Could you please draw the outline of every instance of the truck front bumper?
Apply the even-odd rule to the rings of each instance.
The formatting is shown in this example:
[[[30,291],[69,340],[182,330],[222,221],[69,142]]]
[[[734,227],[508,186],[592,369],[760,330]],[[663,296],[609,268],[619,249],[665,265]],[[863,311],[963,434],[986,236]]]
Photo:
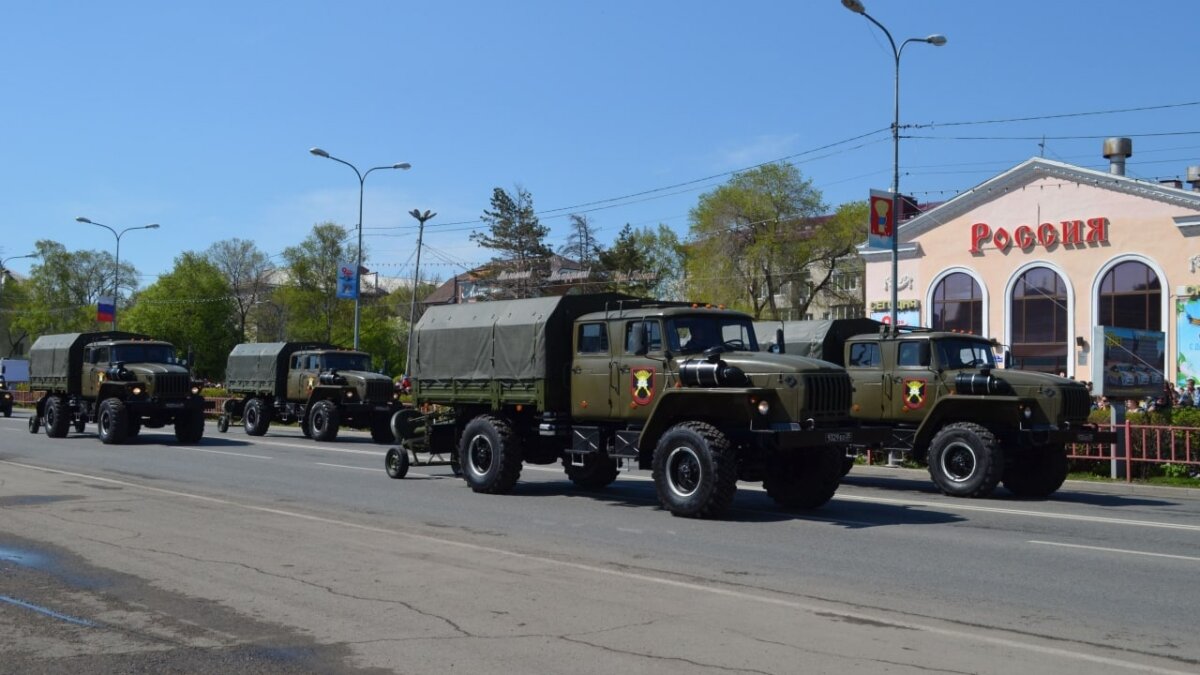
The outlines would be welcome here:
[[[1117,442],[1117,433],[1113,431],[1102,431],[1094,427],[1086,426],[1063,429],[1053,429],[1021,428],[1020,433],[1022,443],[1035,446],[1066,444],[1111,444]]]
[[[783,451],[816,447],[875,445],[883,443],[890,438],[890,430],[883,428],[866,428],[854,426],[844,427],[820,427],[805,429],[798,424],[773,424],[771,429],[753,430],[754,439],[760,446]]]

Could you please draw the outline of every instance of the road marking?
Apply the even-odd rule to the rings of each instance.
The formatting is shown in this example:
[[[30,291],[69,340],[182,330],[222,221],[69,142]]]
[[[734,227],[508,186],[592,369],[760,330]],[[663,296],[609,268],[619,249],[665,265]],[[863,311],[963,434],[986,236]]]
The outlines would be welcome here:
[[[369,532],[538,563],[551,567],[561,567],[633,581],[807,612],[817,617],[863,621],[921,631],[958,640],[967,640],[1012,649],[1132,670],[1170,675],[1191,675],[1193,671],[1173,670],[1142,663],[1097,655],[1088,651],[1074,651],[1065,648],[1036,644],[1012,638],[990,636],[916,621],[898,620],[885,615],[843,610],[831,612],[829,606],[712,585],[708,585],[667,577],[576,562],[423,534],[407,532],[276,508],[245,504],[228,499],[207,496],[145,485],[129,481],[44,467],[0,459],[0,464],[31,470],[140,489],[149,492],[238,509]]]
[[[320,451],[353,454],[360,454],[378,456],[382,458],[386,451],[369,451],[327,447],[313,443],[311,444],[291,443],[272,441],[256,440],[252,443],[260,444]]]
[[[1104,547],[1093,546],[1034,540],[1029,540],[1027,543],[1038,545],[1043,545],[1097,551],[1133,555],[1137,555],[1200,562],[1200,557],[1129,550]]]
[[[316,465],[334,468],[376,472],[380,470],[377,468],[371,468],[354,466],[315,462]]]
[[[160,449],[190,452],[198,452],[236,456],[243,457],[269,460],[274,458],[268,456],[256,455],[252,454],[213,450],[198,448],[163,445]]]

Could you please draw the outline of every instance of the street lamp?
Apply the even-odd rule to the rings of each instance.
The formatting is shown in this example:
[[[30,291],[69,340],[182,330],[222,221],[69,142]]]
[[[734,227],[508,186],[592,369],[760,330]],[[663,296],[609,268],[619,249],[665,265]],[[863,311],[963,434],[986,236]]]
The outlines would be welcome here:
[[[387,166],[380,166],[369,169],[364,173],[351,163],[331,155],[319,147],[315,147],[308,150],[311,154],[341,163],[351,168],[359,179],[360,185],[359,213],[357,228],[357,249],[355,265],[355,294],[353,338],[353,346],[356,351],[359,347],[360,307],[360,280],[362,265],[362,226],[363,192],[366,176],[375,170],[386,169],[397,169],[406,170],[412,167],[409,163],[399,163]]]
[[[103,224],[91,220],[85,217],[81,216],[74,219],[78,222],[95,225],[108,230],[113,234],[116,240],[116,248],[114,272],[114,286],[112,330],[116,331],[118,326],[117,321],[117,315],[119,300],[119,256],[121,236],[130,231],[144,229],[158,229],[160,224],[151,224],[144,226],[131,227],[123,229],[119,232],[113,228]]]
[[[419,267],[424,225],[426,221],[438,215],[428,210],[422,212],[417,209],[413,209],[408,213],[419,221],[419,229],[413,282],[411,291],[410,312],[410,319],[408,327],[408,335],[406,357],[406,374],[411,374],[411,363],[412,343],[415,314],[416,295],[419,278]]]
[[[10,273],[6,265],[8,261],[15,259],[30,258],[38,257],[37,253],[24,254],[26,255],[11,256],[0,260],[0,289],[2,289],[6,283]]]
[[[898,263],[898,231],[900,223],[901,205],[899,182],[899,122],[900,80],[900,59],[903,48],[911,42],[920,42],[938,46],[946,45],[947,40],[944,35],[934,34],[924,38],[910,38],[903,41],[898,48],[889,30],[867,13],[861,0],[842,0],[842,4],[851,11],[863,16],[883,31],[888,39],[893,51],[895,66],[894,105],[894,118],[892,129],[894,156],[892,189],[893,195],[892,214],[894,223],[891,241],[891,310],[890,319],[893,330],[898,326],[898,290],[899,286]]]

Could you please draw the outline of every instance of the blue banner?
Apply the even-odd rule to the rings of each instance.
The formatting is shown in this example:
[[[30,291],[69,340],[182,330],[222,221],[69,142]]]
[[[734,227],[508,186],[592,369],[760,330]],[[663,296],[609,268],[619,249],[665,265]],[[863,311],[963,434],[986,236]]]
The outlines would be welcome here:
[[[359,283],[357,266],[353,262],[343,261],[338,263],[337,288],[337,298],[346,299],[356,299],[358,295]]]

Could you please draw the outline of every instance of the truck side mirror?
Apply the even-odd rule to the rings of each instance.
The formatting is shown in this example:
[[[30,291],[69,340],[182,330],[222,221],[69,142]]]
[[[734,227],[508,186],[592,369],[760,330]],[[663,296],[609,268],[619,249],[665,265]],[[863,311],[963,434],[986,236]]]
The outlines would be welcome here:
[[[775,342],[774,351],[777,353],[785,353],[784,333],[782,328],[780,328],[775,330]]]
[[[630,337],[630,350],[636,355],[643,356],[649,353],[646,336],[646,324],[643,322],[638,322],[632,326]]]

